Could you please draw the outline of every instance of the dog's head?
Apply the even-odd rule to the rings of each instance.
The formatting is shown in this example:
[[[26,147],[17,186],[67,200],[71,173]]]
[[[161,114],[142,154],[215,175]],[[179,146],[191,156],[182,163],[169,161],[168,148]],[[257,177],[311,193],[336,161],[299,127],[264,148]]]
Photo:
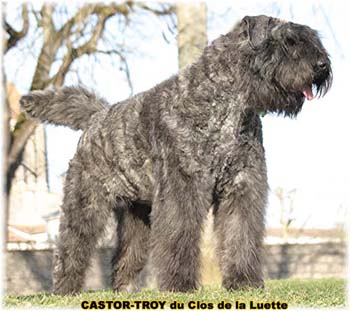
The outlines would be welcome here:
[[[240,68],[240,75],[245,77],[241,82],[241,90],[246,90],[247,100],[258,109],[267,112],[275,112],[290,116],[294,116],[300,111],[305,99],[310,100],[317,96],[324,96],[329,89],[332,81],[331,63],[328,54],[323,46],[316,31],[307,26],[297,24],[266,16],[257,16],[253,17],[246,17],[234,28],[233,33],[237,41],[236,49],[238,49],[238,68]]]

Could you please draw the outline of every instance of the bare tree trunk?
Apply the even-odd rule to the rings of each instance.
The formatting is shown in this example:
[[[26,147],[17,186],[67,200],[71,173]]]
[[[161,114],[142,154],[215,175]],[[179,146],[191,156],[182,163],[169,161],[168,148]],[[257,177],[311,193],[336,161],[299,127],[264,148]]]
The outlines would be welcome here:
[[[8,97],[6,95],[1,98],[3,108],[4,106],[3,113],[2,127],[3,138],[2,153],[3,157],[2,162],[3,160],[2,166],[5,167],[7,150],[8,150],[8,143],[9,145],[8,139],[10,136],[10,117],[9,104],[7,99]],[[4,213],[3,211],[4,219],[4,238],[5,236],[4,243],[4,249],[6,249],[6,243],[8,240],[8,232],[7,228],[9,211],[9,196],[6,190],[6,175],[3,173],[2,178],[1,190],[4,200]],[[2,94],[6,94],[6,80],[4,72],[4,67],[2,69],[2,80],[1,82]],[[7,49],[7,40],[3,39],[3,48],[1,56],[2,60],[1,63],[3,67],[4,65],[3,59],[4,53]],[[3,14],[2,18],[4,19],[6,7],[6,3],[2,1],[2,14]],[[6,34],[4,28],[3,28],[2,32],[3,38],[6,38]]]
[[[207,44],[207,9],[206,4],[201,2],[197,3],[183,3],[179,2],[176,7],[178,31],[178,35],[179,65],[180,69],[194,62],[200,55]]]
[[[182,69],[195,61],[201,54],[207,43],[207,8],[205,3],[183,3],[179,2],[176,7],[178,35],[178,47],[179,67]],[[221,282],[220,273],[217,260],[214,252],[213,217],[211,210],[207,218],[204,223],[203,228],[203,232],[201,244],[201,276],[203,284],[217,284]]]

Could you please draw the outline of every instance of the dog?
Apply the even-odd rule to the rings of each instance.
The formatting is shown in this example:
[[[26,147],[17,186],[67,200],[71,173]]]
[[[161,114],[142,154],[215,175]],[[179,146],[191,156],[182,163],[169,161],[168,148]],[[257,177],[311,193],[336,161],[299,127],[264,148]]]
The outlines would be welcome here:
[[[227,290],[263,286],[262,259],[265,208],[267,203],[268,186],[262,135],[261,114],[272,113],[294,118],[301,110],[304,102],[326,94],[332,83],[332,74],[330,58],[316,31],[309,27],[262,15],[243,18],[230,32],[213,41],[203,52],[197,61],[167,80],[144,92],[111,106],[106,101],[82,87],[66,87],[33,92],[21,98],[21,106],[30,116],[46,122],[83,130],[75,156],[70,162],[66,178],[58,244],[54,261],[54,292],[60,294],[74,294],[81,290],[85,272],[98,240],[102,236],[107,220],[114,211],[117,222],[118,241],[113,262],[113,288],[117,291],[130,290],[149,256],[153,265],[159,289],[169,291],[190,291],[198,288],[199,242],[203,220],[212,206],[214,215],[214,230],[218,241],[217,253],[223,278],[223,285]]]

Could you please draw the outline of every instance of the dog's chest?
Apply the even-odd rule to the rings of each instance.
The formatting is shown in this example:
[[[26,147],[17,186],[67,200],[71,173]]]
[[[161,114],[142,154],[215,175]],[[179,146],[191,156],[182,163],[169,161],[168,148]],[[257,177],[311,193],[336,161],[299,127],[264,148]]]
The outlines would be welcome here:
[[[261,128],[261,124],[259,116],[252,112],[243,112],[233,108],[222,111],[214,111],[208,119],[207,124],[201,128],[194,129],[193,155],[203,167],[212,172],[223,169],[221,168],[227,165],[227,161],[239,161],[240,148],[247,149],[246,145],[262,144]]]
[[[264,168],[264,151],[262,143],[262,131],[260,118],[257,114],[248,112],[243,114],[236,111],[229,111],[226,115],[222,115],[219,119],[215,115],[209,119],[206,127],[194,129],[190,145],[190,152],[187,152],[187,156],[181,162],[187,173],[197,175],[200,183],[216,191],[220,191],[226,184],[234,181],[239,174],[244,174],[245,169],[255,166],[260,168]]]

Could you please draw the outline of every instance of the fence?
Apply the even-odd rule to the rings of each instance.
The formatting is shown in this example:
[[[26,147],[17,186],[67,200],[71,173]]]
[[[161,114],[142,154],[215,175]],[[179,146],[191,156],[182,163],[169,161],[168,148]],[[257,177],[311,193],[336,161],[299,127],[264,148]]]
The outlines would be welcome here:
[[[344,243],[328,242],[330,243],[310,244],[298,244],[266,245],[265,275],[267,279],[286,278],[310,278],[333,277],[345,278],[345,272],[346,268],[345,259],[346,248]],[[52,250],[32,250],[28,251],[10,251],[6,252],[6,294],[29,294],[50,291],[52,286],[51,272],[52,268]],[[112,250],[108,248],[101,248],[97,253],[87,274],[86,283],[86,289],[100,289],[109,287],[110,283],[110,262],[112,255]]]

